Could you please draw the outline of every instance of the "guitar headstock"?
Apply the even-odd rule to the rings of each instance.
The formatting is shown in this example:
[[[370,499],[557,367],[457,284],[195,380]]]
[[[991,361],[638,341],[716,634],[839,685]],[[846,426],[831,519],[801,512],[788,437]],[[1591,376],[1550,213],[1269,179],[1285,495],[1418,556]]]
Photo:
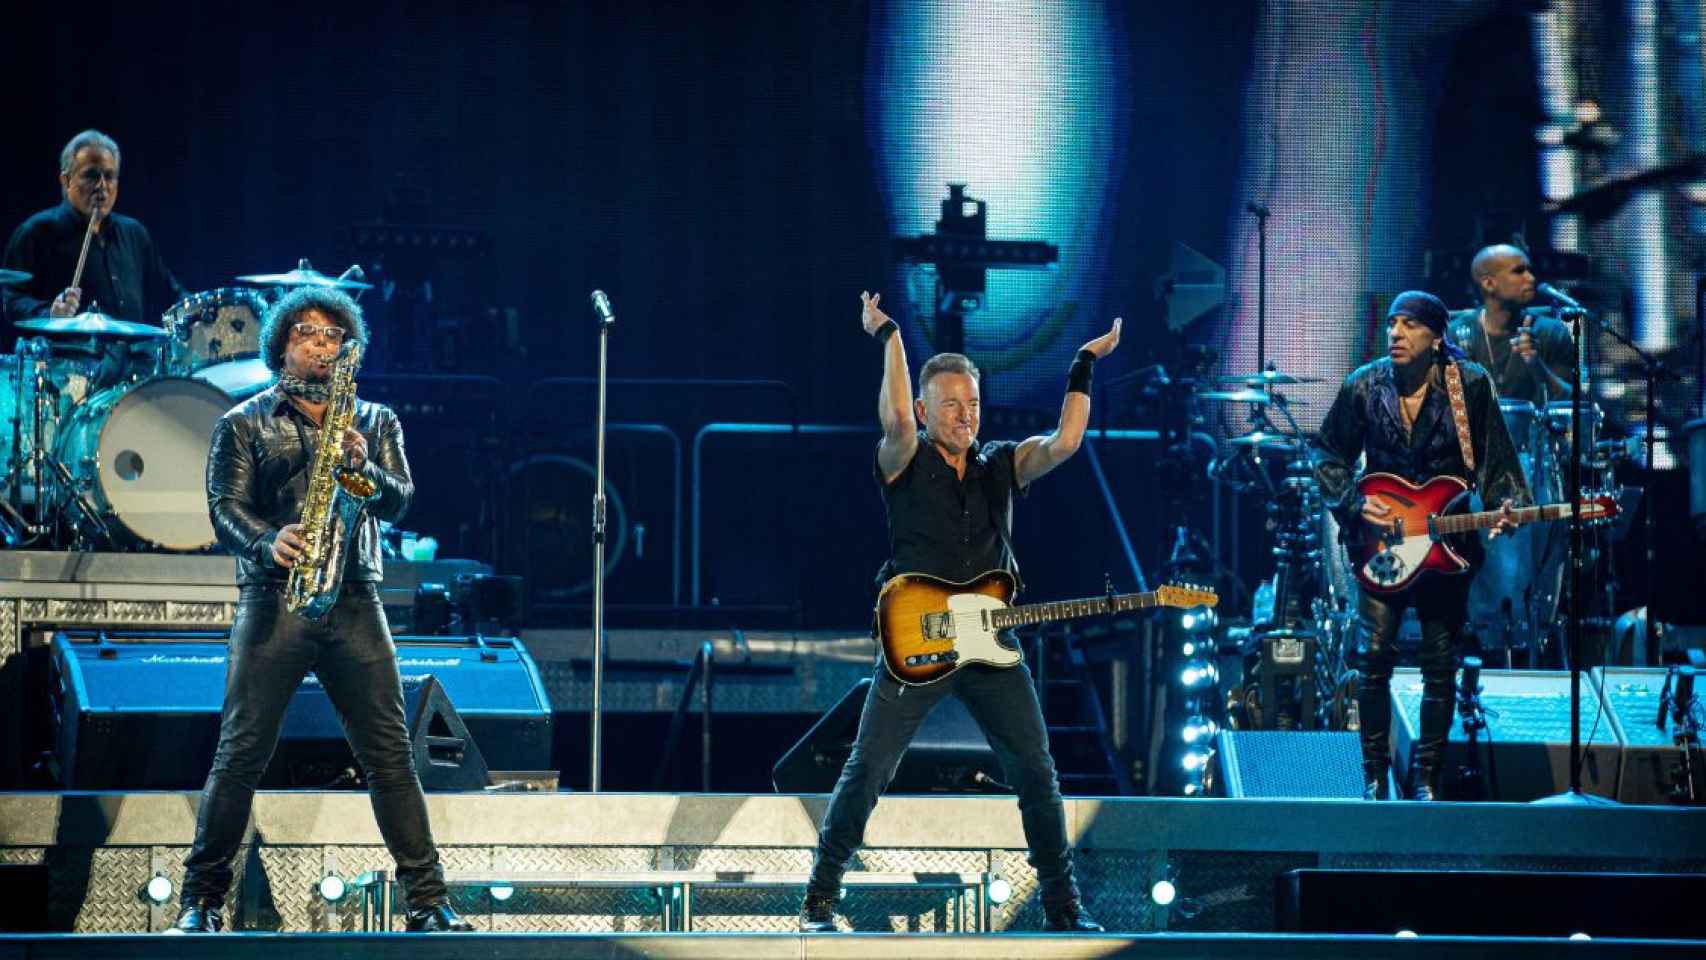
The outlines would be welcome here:
[[[1157,602],[1159,606],[1178,608],[1189,608],[1201,606],[1214,607],[1218,602],[1217,593],[1212,589],[1190,584],[1166,584],[1156,590]]]

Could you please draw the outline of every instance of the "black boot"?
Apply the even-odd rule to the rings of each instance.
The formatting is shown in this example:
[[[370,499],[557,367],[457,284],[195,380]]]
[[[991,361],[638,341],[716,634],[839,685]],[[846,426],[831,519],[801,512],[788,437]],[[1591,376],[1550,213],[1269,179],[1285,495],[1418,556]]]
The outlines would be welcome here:
[[[408,910],[406,917],[406,931],[411,932],[472,932],[472,925],[458,916],[445,900],[426,907]]]
[[[799,916],[799,930],[803,933],[832,933],[836,931],[834,916],[838,901],[836,896],[816,893],[808,890],[802,904]]]
[[[1410,798],[1417,801],[1434,801],[1439,797],[1441,765],[1454,709],[1453,699],[1448,696],[1433,696],[1424,694],[1420,707],[1418,736],[1412,753]]]
[[[168,934],[217,933],[223,929],[222,903],[208,900],[193,900],[181,904],[179,915],[173,926],[162,932]]]
[[[1084,910],[1081,900],[1074,898],[1055,904],[1045,904],[1045,915],[1046,919],[1044,930],[1048,932],[1095,933],[1105,932],[1105,928]]]
[[[1374,718],[1359,704],[1361,716],[1360,740],[1365,778],[1364,798],[1368,800],[1389,800],[1390,788],[1390,708],[1388,699],[1382,704],[1386,709],[1385,713]],[[1382,699],[1375,696],[1368,699]]]

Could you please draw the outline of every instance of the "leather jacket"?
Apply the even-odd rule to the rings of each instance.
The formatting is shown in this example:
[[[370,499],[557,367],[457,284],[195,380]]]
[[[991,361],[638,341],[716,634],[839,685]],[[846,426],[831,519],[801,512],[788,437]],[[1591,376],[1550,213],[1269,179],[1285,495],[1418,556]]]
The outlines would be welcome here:
[[[270,551],[280,528],[300,520],[318,428],[274,385],[225,413],[214,428],[207,470],[207,498],[218,544],[238,558],[238,584],[282,583],[290,572],[275,562]],[[377,494],[359,516],[344,576],[346,582],[379,582],[382,578],[379,520],[397,522],[407,511],[414,489],[398,419],[389,407],[357,399],[353,426],[367,439],[368,456],[362,472],[377,486]]]
[[[1471,361],[1461,361],[1464,396],[1477,468],[1472,476],[1463,459],[1448,396],[1442,385],[1429,390],[1411,431],[1404,430],[1391,359],[1381,357],[1348,375],[1320,428],[1314,451],[1313,471],[1326,504],[1340,524],[1342,538],[1351,537],[1364,526],[1360,518],[1364,497],[1355,489],[1357,457],[1367,455],[1363,473],[1387,472],[1420,484],[1443,474],[1465,480],[1481,499],[1485,509],[1496,509],[1507,497],[1520,507],[1532,502],[1487,370]]]

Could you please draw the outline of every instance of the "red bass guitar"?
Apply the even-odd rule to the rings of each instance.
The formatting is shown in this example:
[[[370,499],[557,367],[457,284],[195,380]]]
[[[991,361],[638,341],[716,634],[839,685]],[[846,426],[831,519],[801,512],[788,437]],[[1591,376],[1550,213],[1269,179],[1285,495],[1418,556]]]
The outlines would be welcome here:
[[[1468,572],[1470,565],[1445,538],[1491,528],[1500,521],[1501,511],[1461,512],[1469,500],[1467,485],[1457,477],[1440,475],[1419,486],[1393,474],[1371,473],[1359,480],[1358,489],[1366,498],[1377,499],[1391,508],[1396,524],[1388,531],[1376,534],[1364,523],[1367,538],[1347,545],[1356,578],[1363,589],[1382,594],[1403,591],[1425,573],[1452,575]],[[1579,501],[1583,521],[1599,523],[1611,520],[1620,511],[1614,496],[1599,493]],[[1569,502],[1516,509],[1511,514],[1517,524],[1568,519],[1572,510]]]

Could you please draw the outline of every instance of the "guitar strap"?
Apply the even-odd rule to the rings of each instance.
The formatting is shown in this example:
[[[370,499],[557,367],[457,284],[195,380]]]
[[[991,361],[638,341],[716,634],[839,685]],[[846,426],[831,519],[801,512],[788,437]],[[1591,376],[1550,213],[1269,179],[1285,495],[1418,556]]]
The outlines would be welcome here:
[[[1023,590],[1023,579],[1020,573],[1016,555],[1011,543],[1006,527],[998,510],[999,504],[1011,504],[1011,492],[1005,497],[1000,497],[1000,486],[995,480],[995,470],[986,470],[984,480],[985,495],[990,515],[990,520],[1005,551],[1006,563],[1015,580],[1015,599]]]
[[[1468,471],[1472,475],[1477,471],[1470,431],[1470,424],[1465,401],[1460,366],[1455,361],[1445,364],[1445,380],[1453,419],[1455,424],[1462,457]]]

